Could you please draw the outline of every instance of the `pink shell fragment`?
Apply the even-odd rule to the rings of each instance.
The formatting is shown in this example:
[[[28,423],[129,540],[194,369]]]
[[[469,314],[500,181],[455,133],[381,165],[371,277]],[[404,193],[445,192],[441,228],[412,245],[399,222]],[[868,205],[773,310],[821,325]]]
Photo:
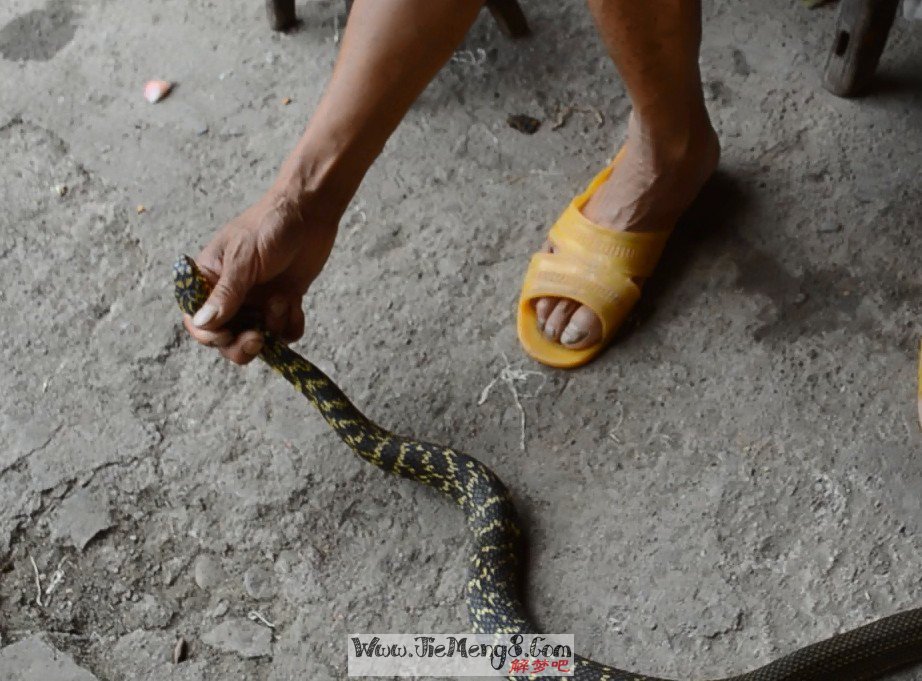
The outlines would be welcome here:
[[[170,82],[162,80],[149,80],[144,87],[144,96],[147,101],[152,104],[160,101],[166,97],[170,92],[173,86]]]

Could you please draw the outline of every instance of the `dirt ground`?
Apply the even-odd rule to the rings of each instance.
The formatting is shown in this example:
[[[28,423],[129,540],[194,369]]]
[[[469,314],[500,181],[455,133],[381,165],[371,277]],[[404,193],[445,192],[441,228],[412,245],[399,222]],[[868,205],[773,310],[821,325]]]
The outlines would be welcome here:
[[[873,93],[857,101],[838,100],[819,86],[836,10],[809,10],[794,0],[708,1],[702,63],[709,103],[724,146],[722,169],[684,221],[626,334],[599,361],[576,373],[549,370],[524,359],[514,334],[514,305],[527,258],[564,204],[617,148],[629,105],[581,2],[528,1],[533,38],[508,41],[484,13],[460,51],[420,99],[367,178],[342,224],[334,256],[308,298],[309,331],[298,347],[336,378],[357,403],[383,424],[475,453],[513,488],[531,543],[528,598],[544,630],[575,633],[579,652],[642,672],[686,679],[742,671],[831,634],[922,602],[922,442],[915,414],[915,378],[922,290],[922,24],[897,23]],[[308,405],[264,366],[234,367],[187,341],[171,296],[169,265],[260,194],[305,122],[329,74],[344,16],[341,2],[299,3],[303,24],[287,36],[269,31],[261,2],[7,0],[0,8],[0,660],[2,678],[99,680],[334,679],[345,677],[346,635],[352,632],[463,632],[468,626],[463,598],[465,530],[460,514],[430,491],[387,477],[353,457]],[[169,99],[151,106],[140,95],[149,77],[179,82]],[[533,137],[506,126],[516,112],[545,121]],[[190,659],[174,668],[168,660],[178,636],[189,641]],[[555,130],[553,123],[568,105],[581,109]],[[275,627],[246,619],[255,610]]]

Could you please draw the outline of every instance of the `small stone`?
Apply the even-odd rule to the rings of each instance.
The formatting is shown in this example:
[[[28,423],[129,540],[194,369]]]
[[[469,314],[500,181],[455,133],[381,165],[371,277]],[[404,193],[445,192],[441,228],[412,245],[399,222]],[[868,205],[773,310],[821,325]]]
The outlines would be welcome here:
[[[157,103],[169,95],[173,88],[173,83],[164,80],[156,79],[145,82],[144,90],[144,98],[151,104]]]
[[[188,656],[188,644],[184,638],[180,637],[174,646],[171,658],[173,665],[178,664],[186,660]]]
[[[64,499],[54,518],[52,525],[52,536],[53,540],[64,539],[69,539],[73,545],[81,551],[93,538],[113,525],[108,508],[108,499],[82,488],[78,489]]]
[[[37,634],[0,649],[0,679],[7,681],[33,681],[49,679],[56,681],[98,681],[97,677],[77,664],[70,655],[52,646]]]
[[[141,214],[145,213],[147,210],[146,206],[142,204],[138,204],[136,207],[136,213],[140,215]]]
[[[182,566],[182,560],[177,557],[169,560],[165,563],[162,564],[162,578],[164,586],[169,586],[174,583]]]
[[[289,574],[292,570],[293,566],[300,562],[296,552],[286,548],[285,550],[281,551],[274,563],[274,569],[279,574]]]
[[[201,554],[196,559],[194,567],[194,578],[197,585],[204,590],[210,590],[220,585],[225,582],[227,577],[219,561],[209,554]]]
[[[286,97],[281,100],[281,104],[284,106],[291,104],[292,100],[290,97]]]
[[[152,629],[166,627],[172,619],[174,612],[173,608],[169,605],[150,594],[141,595],[136,593],[132,597],[133,604],[124,615],[124,624],[133,629]]]
[[[277,592],[277,588],[272,574],[267,570],[263,568],[254,566],[249,568],[245,573],[243,578],[244,588],[247,594],[252,598],[258,600],[266,600],[275,596]]]
[[[233,618],[222,622],[202,636],[202,641],[210,646],[226,652],[232,652],[243,658],[254,658],[267,656],[271,654],[272,646],[272,634],[269,629],[242,618]]]
[[[228,612],[229,608],[227,601],[220,600],[212,612],[212,617],[216,619],[224,616]]]
[[[530,116],[522,114],[514,114],[507,117],[507,124],[512,128],[526,135],[534,135],[542,125],[540,120]]]
[[[63,197],[67,194],[69,189],[66,184],[56,184],[53,189],[58,196]]]
[[[120,672],[117,677],[106,677],[124,679],[172,679],[176,681],[191,681],[191,678],[181,674],[173,675],[169,664],[172,649],[175,644],[175,635],[164,631],[149,631],[142,629],[137,629],[120,637],[109,636],[99,642],[105,645],[107,662]]]

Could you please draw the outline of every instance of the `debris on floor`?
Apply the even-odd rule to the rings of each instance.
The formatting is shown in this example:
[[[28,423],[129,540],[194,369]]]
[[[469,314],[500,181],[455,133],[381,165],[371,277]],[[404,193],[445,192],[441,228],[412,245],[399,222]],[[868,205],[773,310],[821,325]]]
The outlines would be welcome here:
[[[524,114],[512,114],[507,117],[507,124],[512,128],[524,134],[531,135],[537,132],[541,125],[541,120]]]
[[[589,114],[595,118],[598,129],[604,125],[604,117],[601,111],[593,107],[580,107],[569,105],[559,109],[550,130],[557,130],[565,126],[571,117],[573,113]]]
[[[152,104],[159,102],[169,95],[173,88],[173,84],[168,81],[160,80],[149,80],[144,87],[144,96],[147,101]]]
[[[172,651],[171,660],[174,665],[181,663],[187,659],[188,655],[188,645],[184,637],[180,637],[176,642]]]
[[[527,422],[525,412],[521,402],[521,396],[516,385],[517,382],[526,383],[530,376],[540,377],[541,381],[534,394],[528,397],[537,397],[546,382],[546,377],[541,372],[523,369],[512,365],[504,352],[503,359],[505,363],[498,376],[494,377],[482,391],[476,405],[481,406],[487,401],[494,386],[499,382],[504,383],[508,388],[512,396],[513,402],[520,418],[520,430],[519,443],[521,451],[526,451],[526,428]]]
[[[113,525],[113,521],[109,511],[107,500],[84,489],[78,489],[65,498],[53,520],[52,529],[52,538],[56,540],[63,539],[82,551],[93,538]]]
[[[272,631],[268,628],[242,618],[231,618],[222,622],[202,636],[202,641],[208,645],[223,651],[235,653],[243,658],[256,658],[270,655],[272,650]]]
[[[53,679],[63,681],[98,681],[97,677],[78,665],[72,657],[65,652],[56,648],[43,639],[39,633],[0,649],[0,678],[10,681],[28,681],[40,679]]]

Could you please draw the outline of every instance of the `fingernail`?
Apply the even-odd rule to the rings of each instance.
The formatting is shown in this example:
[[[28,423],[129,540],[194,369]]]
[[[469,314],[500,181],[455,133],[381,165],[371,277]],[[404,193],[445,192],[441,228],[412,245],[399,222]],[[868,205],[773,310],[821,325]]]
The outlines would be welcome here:
[[[197,311],[192,320],[194,325],[200,328],[206,325],[214,319],[218,312],[217,308],[210,304],[206,303]]]
[[[568,325],[563,332],[560,338],[561,343],[565,345],[573,344],[579,342],[587,335],[587,332],[573,324],[568,324]]]
[[[285,300],[277,299],[270,302],[269,307],[269,311],[271,315],[276,318],[282,317],[287,311],[287,304]]]
[[[247,341],[242,345],[242,349],[247,355],[254,356],[258,355],[261,350],[263,346],[263,339],[252,339]]]

